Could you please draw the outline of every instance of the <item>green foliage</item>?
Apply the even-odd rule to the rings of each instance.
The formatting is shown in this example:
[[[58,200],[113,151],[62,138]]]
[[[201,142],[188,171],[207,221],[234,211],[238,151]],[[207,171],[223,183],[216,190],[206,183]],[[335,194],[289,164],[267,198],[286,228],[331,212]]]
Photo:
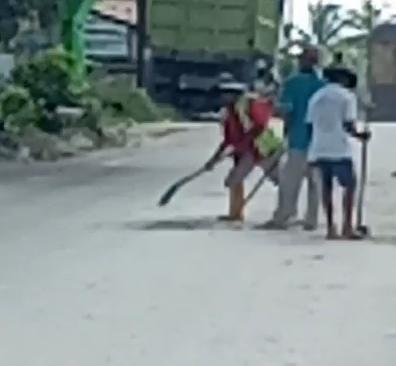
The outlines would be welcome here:
[[[41,101],[49,108],[60,105],[76,105],[78,99],[81,95],[79,87],[75,81],[73,74],[74,60],[70,55],[61,49],[55,49],[43,53],[36,56],[29,62],[18,66],[13,73],[13,80],[16,85],[22,86],[29,90],[32,97],[35,101]]]
[[[183,119],[182,115],[172,106],[170,105],[159,105],[158,107],[160,111],[160,113],[163,119],[169,120],[172,121],[182,121]]]
[[[17,113],[20,109],[24,107],[31,102],[31,98],[28,90],[21,87],[10,86],[4,90],[0,97],[0,103],[2,116],[5,117],[9,115]]]
[[[130,109],[132,113],[131,117],[138,122],[144,122],[157,121],[163,119],[160,111],[156,105],[143,89],[134,89],[131,94],[131,105],[134,107]]]
[[[38,112],[34,103],[28,90],[22,87],[14,86],[9,86],[0,94],[0,107],[1,117],[5,123],[6,128],[16,131],[33,124],[38,120]]]
[[[331,49],[331,48],[340,41],[342,31],[353,26],[352,20],[348,17],[343,16],[342,11],[342,6],[334,4],[325,4],[321,1],[315,5],[310,5],[309,10],[313,30],[313,34],[318,45],[327,50]]]
[[[101,100],[105,110],[105,114],[107,118],[112,119],[113,117],[127,119],[131,119],[138,122],[147,122],[156,121],[164,119],[162,112],[158,106],[154,103],[144,90],[134,88],[133,81],[129,78],[123,77],[103,77],[93,83],[94,96]]]
[[[371,32],[380,22],[380,19],[382,14],[382,10],[374,5],[373,1],[369,0],[365,0],[364,4],[360,10],[350,10],[348,13],[349,18],[354,28],[367,34]]]
[[[97,98],[92,96],[88,96],[83,98],[81,104],[82,109],[83,108],[84,112],[83,116],[79,122],[79,125],[86,127],[95,132],[98,128],[101,117],[102,111],[102,105],[101,101]]]
[[[61,49],[53,49],[40,54],[32,58],[29,62],[18,65],[12,75],[13,86],[1,94],[2,106],[2,112],[8,119],[13,115],[18,115],[14,122],[19,124],[21,129],[27,124],[33,124],[48,133],[60,133],[63,127],[62,122],[56,112],[58,106],[79,107],[83,109],[83,119],[79,123],[96,130],[100,115],[100,103],[90,93],[90,86],[74,78],[74,59],[68,53]],[[29,111],[29,118],[20,118],[20,110]]]

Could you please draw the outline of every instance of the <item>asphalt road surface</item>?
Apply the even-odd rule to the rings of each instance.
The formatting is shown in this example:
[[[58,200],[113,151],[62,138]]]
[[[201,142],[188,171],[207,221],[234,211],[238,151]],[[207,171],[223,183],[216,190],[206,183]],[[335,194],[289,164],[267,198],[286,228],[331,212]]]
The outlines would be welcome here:
[[[173,135],[147,144],[140,149],[103,152],[79,159],[52,164],[0,164],[0,365],[9,366],[359,366],[393,366],[396,362],[396,180],[390,176],[396,168],[395,156],[396,126],[378,126],[370,150],[370,174],[367,204],[367,222],[371,224],[375,239],[362,243],[326,243],[322,226],[318,233],[308,234],[296,228],[286,233],[266,233],[252,230],[253,225],[269,219],[275,203],[276,190],[267,184],[249,207],[247,224],[243,227],[219,225],[214,218],[226,209],[226,197],[222,182],[227,165],[191,184],[178,195],[169,207],[162,209],[156,207],[157,200],[169,183],[199,166],[214,148],[220,132],[214,127],[204,127]],[[258,178],[257,172],[248,184]]]

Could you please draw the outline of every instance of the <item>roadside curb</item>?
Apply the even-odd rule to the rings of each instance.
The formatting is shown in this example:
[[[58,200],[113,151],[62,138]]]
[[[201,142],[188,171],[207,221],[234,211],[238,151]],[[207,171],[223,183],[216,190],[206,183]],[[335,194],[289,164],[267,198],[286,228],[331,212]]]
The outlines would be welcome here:
[[[138,124],[132,127],[127,130],[128,142],[128,146],[134,146],[143,144],[147,140],[156,140],[164,138],[174,134],[186,132],[196,129],[204,128],[205,124],[201,123],[175,122],[160,122],[158,123],[150,123]]]

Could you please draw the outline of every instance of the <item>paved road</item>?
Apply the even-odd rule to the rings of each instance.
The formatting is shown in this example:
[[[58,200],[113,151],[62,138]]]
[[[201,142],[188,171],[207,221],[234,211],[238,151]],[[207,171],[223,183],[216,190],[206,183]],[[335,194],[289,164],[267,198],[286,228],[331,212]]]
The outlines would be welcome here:
[[[323,232],[308,235],[296,229],[290,233],[266,233],[249,230],[249,226],[267,219],[274,205],[276,191],[267,185],[249,209],[249,221],[245,229],[216,225],[213,219],[226,206],[221,177],[225,167],[186,188],[169,208],[159,210],[154,206],[162,190],[174,177],[194,169],[211,151],[219,132],[212,127],[174,135],[139,149],[108,152],[82,159],[55,164],[40,164],[27,167],[1,164],[0,170],[0,365],[15,366],[187,366],[300,366],[393,366],[396,359],[396,260],[395,235],[396,181],[391,178],[396,132],[390,127],[377,127],[371,150],[371,170],[368,204],[370,221],[377,237],[376,241],[359,244],[329,244],[322,240]]]

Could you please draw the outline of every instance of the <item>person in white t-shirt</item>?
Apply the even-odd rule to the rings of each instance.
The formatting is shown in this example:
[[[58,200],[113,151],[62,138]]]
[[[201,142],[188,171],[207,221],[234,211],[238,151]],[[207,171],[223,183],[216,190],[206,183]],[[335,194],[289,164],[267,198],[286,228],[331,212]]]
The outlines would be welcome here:
[[[323,203],[327,220],[327,239],[335,239],[339,238],[333,215],[333,183],[335,178],[344,190],[344,200],[343,208],[344,218],[342,230],[342,236],[347,239],[360,239],[353,226],[353,218],[354,200],[356,185],[356,177],[353,163],[350,136],[354,137],[362,141],[368,140],[371,135],[367,132],[358,132],[355,126],[358,116],[357,100],[352,90],[356,88],[357,82],[357,76],[346,69],[329,68],[324,71],[324,76],[328,83],[325,87],[318,91],[310,100],[307,116],[307,122],[310,126],[312,137],[308,153],[308,162],[318,168],[321,174],[322,180]]]

